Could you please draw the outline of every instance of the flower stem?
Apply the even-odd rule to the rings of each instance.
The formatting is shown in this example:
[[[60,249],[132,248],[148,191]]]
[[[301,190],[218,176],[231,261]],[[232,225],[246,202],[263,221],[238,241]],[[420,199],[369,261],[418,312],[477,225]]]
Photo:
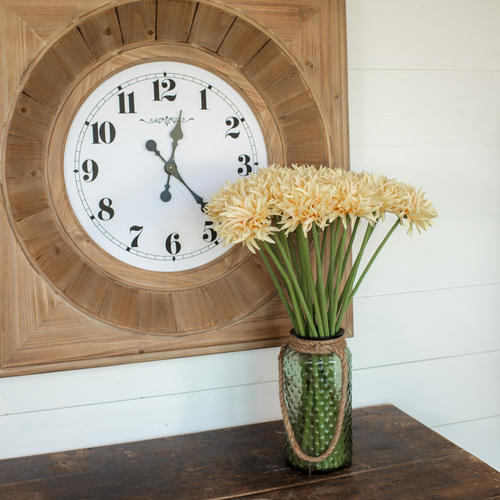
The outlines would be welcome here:
[[[352,287],[365,249],[371,236],[373,233],[376,226],[372,226],[368,224],[362,244],[343,290],[339,302],[341,305],[340,311],[338,313],[336,324],[336,329],[337,331],[340,327],[341,322],[349,304],[349,300],[346,300],[351,294]]]
[[[289,303],[283,291],[282,287],[277,278],[265,254],[264,250],[259,247],[259,252],[263,260],[265,266],[271,278],[286,309],[289,317],[292,323],[292,325],[295,331],[298,331],[298,322],[294,312],[291,308]]]
[[[355,269],[357,262],[358,268],[360,263],[360,255],[362,256],[366,246],[375,228],[369,224],[366,228],[365,235],[362,243],[355,263],[352,267],[348,277],[338,301],[339,303],[339,307],[342,305],[347,295],[347,298],[350,294],[349,287],[349,283],[352,285],[356,276],[357,268]]]
[[[342,255],[345,248],[345,244],[347,232],[347,228],[342,228],[342,234],[341,239],[335,260],[336,276],[334,290],[333,303],[333,307],[330,308],[331,314],[331,320],[330,324],[336,326],[331,333],[332,336],[336,334],[338,330],[336,323],[337,313],[338,315],[339,297],[339,290],[341,282],[342,275],[340,271],[341,266],[340,265]]]
[[[292,304],[295,312],[295,316],[297,319],[297,325],[299,329],[299,335],[304,335],[304,324],[301,312],[301,309],[297,301],[294,284],[280,262],[277,256],[276,256],[268,243],[262,240],[262,243],[267,252],[271,257],[278,270],[282,276],[285,281]],[[276,240],[277,245],[279,240]],[[293,273],[292,274],[292,278],[294,278]]]
[[[304,423],[302,438],[301,448],[306,454],[310,454],[312,450],[310,449],[311,441],[311,416],[313,409],[314,386],[306,383],[306,392],[307,396],[306,405],[304,411],[305,412]],[[312,436],[312,440],[314,440],[314,436]]]
[[[284,257],[283,260],[288,272],[285,271],[281,265],[279,269],[283,276],[285,278],[290,281],[290,286],[293,287],[295,293],[293,295],[296,293],[302,306],[305,315],[307,319],[307,326],[312,329],[314,336],[318,336],[317,331],[314,324],[313,319],[311,312],[308,308],[304,297],[293,271],[293,267],[291,263],[288,259]],[[276,244],[280,250],[283,257],[285,253],[281,246],[282,246],[280,241],[277,237]],[[267,250],[269,246],[268,242],[263,242]],[[301,335],[305,335],[302,332]]]
[[[315,286],[312,271],[309,252],[308,238],[304,234],[301,225],[296,229],[299,248],[299,253],[301,260],[301,267],[303,271],[306,284],[306,292],[309,300],[308,302],[310,306],[309,310],[315,312],[316,322],[314,322],[314,318],[312,318],[312,322],[310,326],[314,332],[317,332],[311,336],[324,336],[323,323],[321,316],[318,309],[319,305]]]
[[[400,224],[400,220],[398,218],[392,227],[373,255],[371,259],[365,268],[362,274],[358,280],[354,288],[349,297],[349,304],[353,300],[354,296],[362,282],[368,271],[372,265],[378,255],[388,240],[395,230]]]
[[[297,279],[302,290],[304,290],[304,283],[302,274],[300,264],[295,246],[293,239],[293,233],[284,239],[288,244],[290,253],[292,257],[292,261]]]
[[[305,238],[302,231],[300,226],[295,232],[297,239],[297,245],[299,258],[299,262],[302,274],[302,288],[309,310],[313,310],[313,303],[311,291],[309,287],[309,281],[307,277],[308,273],[308,268],[310,268],[309,253],[307,238]]]
[[[337,218],[330,228],[330,251],[329,268],[326,287],[329,303],[329,324],[331,325],[334,323],[333,314],[334,288],[335,284],[335,264],[340,234],[340,220]],[[331,330],[329,335],[332,335]]]
[[[319,313],[322,319],[324,332],[326,336],[329,331],[327,313],[327,308],[324,290],[323,276],[321,254],[319,241],[319,237],[317,232],[317,228],[315,224],[313,224],[312,229],[313,238],[315,250],[316,270],[317,275],[316,277],[317,283],[316,290],[316,294],[318,298],[318,305]]]
[[[321,255],[320,259],[323,264],[324,261],[324,257],[325,255],[328,238],[328,230],[329,226],[326,226],[323,230],[322,236],[321,249]]]
[[[348,246],[345,252],[341,270],[341,276],[343,276],[346,268],[350,253],[351,253],[352,248],[357,231],[359,225],[360,219],[359,217],[356,217],[356,219],[350,238]]]

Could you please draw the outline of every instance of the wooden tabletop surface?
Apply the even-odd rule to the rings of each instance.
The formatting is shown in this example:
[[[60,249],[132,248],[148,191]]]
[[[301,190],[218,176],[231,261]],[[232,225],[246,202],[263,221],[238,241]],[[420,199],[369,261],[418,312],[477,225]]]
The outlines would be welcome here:
[[[310,476],[293,470],[285,464],[283,425],[281,421],[146,441],[6,460],[0,460],[0,500],[74,500],[78,499],[109,500],[231,499],[240,498],[247,500],[321,500],[325,499],[360,500],[452,499],[457,500],[473,500],[500,499],[500,473],[391,405],[354,409],[353,416],[354,458],[351,467],[336,473]]]

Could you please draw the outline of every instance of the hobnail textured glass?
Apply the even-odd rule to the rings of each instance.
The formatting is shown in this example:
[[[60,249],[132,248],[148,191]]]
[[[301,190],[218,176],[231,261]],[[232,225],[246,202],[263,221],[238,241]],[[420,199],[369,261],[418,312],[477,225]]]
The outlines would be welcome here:
[[[328,449],[335,431],[340,403],[342,379],[341,359],[335,354],[309,354],[296,352],[287,346],[283,360],[283,389],[289,417],[296,440],[303,452],[310,456],[319,456]],[[347,345],[344,350],[349,368],[345,411],[341,434],[338,442],[332,453],[325,459],[317,463],[304,461],[295,454],[287,436],[285,446],[286,460],[292,467],[308,473],[329,472],[350,466],[352,456],[352,372],[351,353]]]

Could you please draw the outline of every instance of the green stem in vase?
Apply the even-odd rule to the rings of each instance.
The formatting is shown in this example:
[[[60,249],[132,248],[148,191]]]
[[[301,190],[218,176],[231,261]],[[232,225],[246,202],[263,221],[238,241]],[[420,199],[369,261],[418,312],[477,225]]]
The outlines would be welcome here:
[[[292,262],[299,285],[302,290],[304,290],[304,282],[301,270],[300,263],[298,255],[298,252],[295,247],[294,243],[293,234],[291,234],[284,239],[288,245],[290,253],[292,257]]]
[[[337,251],[340,235],[340,227],[341,223],[340,219],[336,219],[330,230],[330,251],[329,268],[326,287],[327,289],[327,294],[329,302],[329,308],[328,315],[330,328],[332,328],[335,322],[333,314],[334,310],[333,304],[334,300],[335,276],[335,264],[337,257]],[[336,333],[330,330],[330,337]]]
[[[308,238],[304,234],[302,230],[302,226],[299,225],[295,232],[297,239],[298,248],[300,265],[302,270],[303,278],[303,285],[304,295],[311,313],[315,310],[315,304],[313,290],[314,284],[312,279],[312,274],[309,251]],[[315,335],[308,332],[308,336],[318,336],[317,330]],[[312,318],[312,326],[317,324]]]
[[[320,250],[319,237],[317,232],[317,228],[315,224],[313,224],[312,231],[315,250],[316,270],[317,276],[316,278],[317,282],[316,291],[316,295],[318,299],[318,309],[321,316],[324,331],[326,336],[329,332],[327,315],[327,308],[325,295],[324,291],[324,287],[322,267],[322,261],[320,257]]]
[[[309,256],[308,252],[307,245],[308,244],[304,245],[304,236],[301,230],[300,226],[295,230],[295,234],[297,239],[297,248],[299,261],[299,265],[301,269],[302,277],[302,289],[309,308],[312,311],[312,297],[309,290],[308,281],[306,277],[307,273],[307,268],[309,260]]]
[[[307,370],[306,363],[303,362],[300,357],[300,353],[295,356],[299,356],[300,362],[299,361],[300,368],[301,382],[300,405],[298,412],[297,424],[297,428],[300,432],[302,443],[304,432],[304,421],[305,411],[307,407],[308,393],[307,379],[307,375],[306,370]]]
[[[307,454],[311,454],[311,419],[313,403],[313,389],[308,382],[308,378],[306,378],[306,387],[305,394],[307,395],[306,404],[304,411],[304,417],[302,435],[302,439],[301,448],[303,452]]]
[[[291,308],[289,303],[283,291],[282,287],[277,278],[263,250],[259,248],[259,252],[266,268],[270,276],[287,311],[287,313],[292,323],[294,330],[298,331],[298,326],[297,319],[294,312]]]
[[[346,249],[342,263],[341,272],[341,276],[343,276],[347,265],[354,241],[358,228],[361,219],[357,216],[356,219],[349,241],[347,249]]]
[[[321,254],[320,260],[322,263],[325,262],[325,256],[328,240],[328,232],[330,225],[329,225],[322,229]]]
[[[354,281],[356,275],[362,259],[365,250],[369,240],[374,231],[375,227],[368,224],[362,244],[348,278],[341,296],[338,303],[342,305],[338,314],[336,325],[337,331],[340,327],[341,322],[350,302],[347,299],[351,294],[352,289]]]
[[[283,260],[287,259],[291,264],[292,262],[292,270],[293,268],[293,262],[289,246],[287,243],[287,238],[283,232],[279,231],[273,235],[275,241],[279,239],[280,243],[281,243],[280,248],[279,246],[281,252],[283,252]]]
[[[311,312],[308,308],[308,305],[306,301],[295,276],[293,272],[293,267],[290,261],[285,258],[285,265],[289,274],[289,277],[292,282],[296,293],[302,306],[307,319],[306,327],[314,334],[312,335],[318,337],[318,333],[315,326],[313,317]],[[276,243],[280,249],[283,256],[284,252],[281,248],[281,242],[276,238]],[[264,242],[265,246],[268,244]]]
[[[327,392],[324,389],[324,381],[325,373],[324,360],[322,355],[315,355],[316,359],[314,361],[316,368],[316,382],[315,387],[317,396],[316,405],[317,410],[318,430],[319,451],[318,456],[325,452],[329,445],[326,438],[325,431],[325,408]]]
[[[371,266],[388,240],[395,230],[400,224],[400,220],[398,218],[386,236],[373,255],[371,259],[365,268],[363,272],[350,295],[349,300],[349,304],[353,300],[354,296]]]
[[[324,330],[324,326],[319,301],[313,276],[311,263],[309,255],[309,249],[307,244],[308,240],[303,233],[300,226],[297,230],[299,243],[302,247],[302,253],[307,255],[307,259],[304,259],[304,268],[305,278],[307,281],[308,292],[312,294],[312,309],[314,312],[315,322],[312,318],[312,323],[308,326],[312,329],[316,330],[315,325],[317,326],[317,334],[314,336],[318,336],[322,337],[325,336]]]
[[[345,249],[345,245],[347,230],[347,228],[342,228],[342,234],[338,249],[336,254],[334,267],[336,272],[335,278],[335,282],[333,298],[333,307],[331,307],[331,322],[332,326],[335,325],[332,332],[332,336],[336,334],[338,330],[336,323],[336,319],[338,314],[338,310],[339,290],[342,276],[340,270],[340,264],[342,260],[343,250]],[[349,217],[347,217],[347,222],[349,222]]]
[[[321,452],[320,451],[319,427],[319,424],[317,416],[317,411],[315,407],[314,411],[313,420],[313,427],[314,431],[313,435],[314,445],[314,451],[313,456],[319,456]],[[316,403],[317,405],[317,400]]]
[[[295,288],[290,279],[287,273],[272,250],[267,242],[263,241],[262,243],[267,252],[270,256],[285,281],[289,294],[295,313],[295,317],[297,320],[297,325],[299,329],[299,334],[303,336],[304,329],[304,325],[302,316],[300,312],[301,310],[296,298],[294,288]]]

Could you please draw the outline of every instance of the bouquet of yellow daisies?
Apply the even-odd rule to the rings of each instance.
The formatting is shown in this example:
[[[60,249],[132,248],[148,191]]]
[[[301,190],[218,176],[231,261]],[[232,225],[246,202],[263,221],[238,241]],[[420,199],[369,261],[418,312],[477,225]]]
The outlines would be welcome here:
[[[415,226],[419,232],[433,226],[432,219],[437,216],[436,210],[420,189],[381,175],[349,172],[339,168],[296,166],[285,168],[272,165],[248,176],[226,184],[204,209],[225,244],[243,243],[253,252],[259,252],[287,310],[297,337],[334,337],[339,331],[342,320],[359,287],[375,259],[398,226],[407,226],[410,237]],[[384,220],[387,213],[395,215],[395,222],[358,277],[360,264],[369,240],[380,221]],[[353,258],[352,267],[347,265],[362,218],[368,223],[358,252]]]

